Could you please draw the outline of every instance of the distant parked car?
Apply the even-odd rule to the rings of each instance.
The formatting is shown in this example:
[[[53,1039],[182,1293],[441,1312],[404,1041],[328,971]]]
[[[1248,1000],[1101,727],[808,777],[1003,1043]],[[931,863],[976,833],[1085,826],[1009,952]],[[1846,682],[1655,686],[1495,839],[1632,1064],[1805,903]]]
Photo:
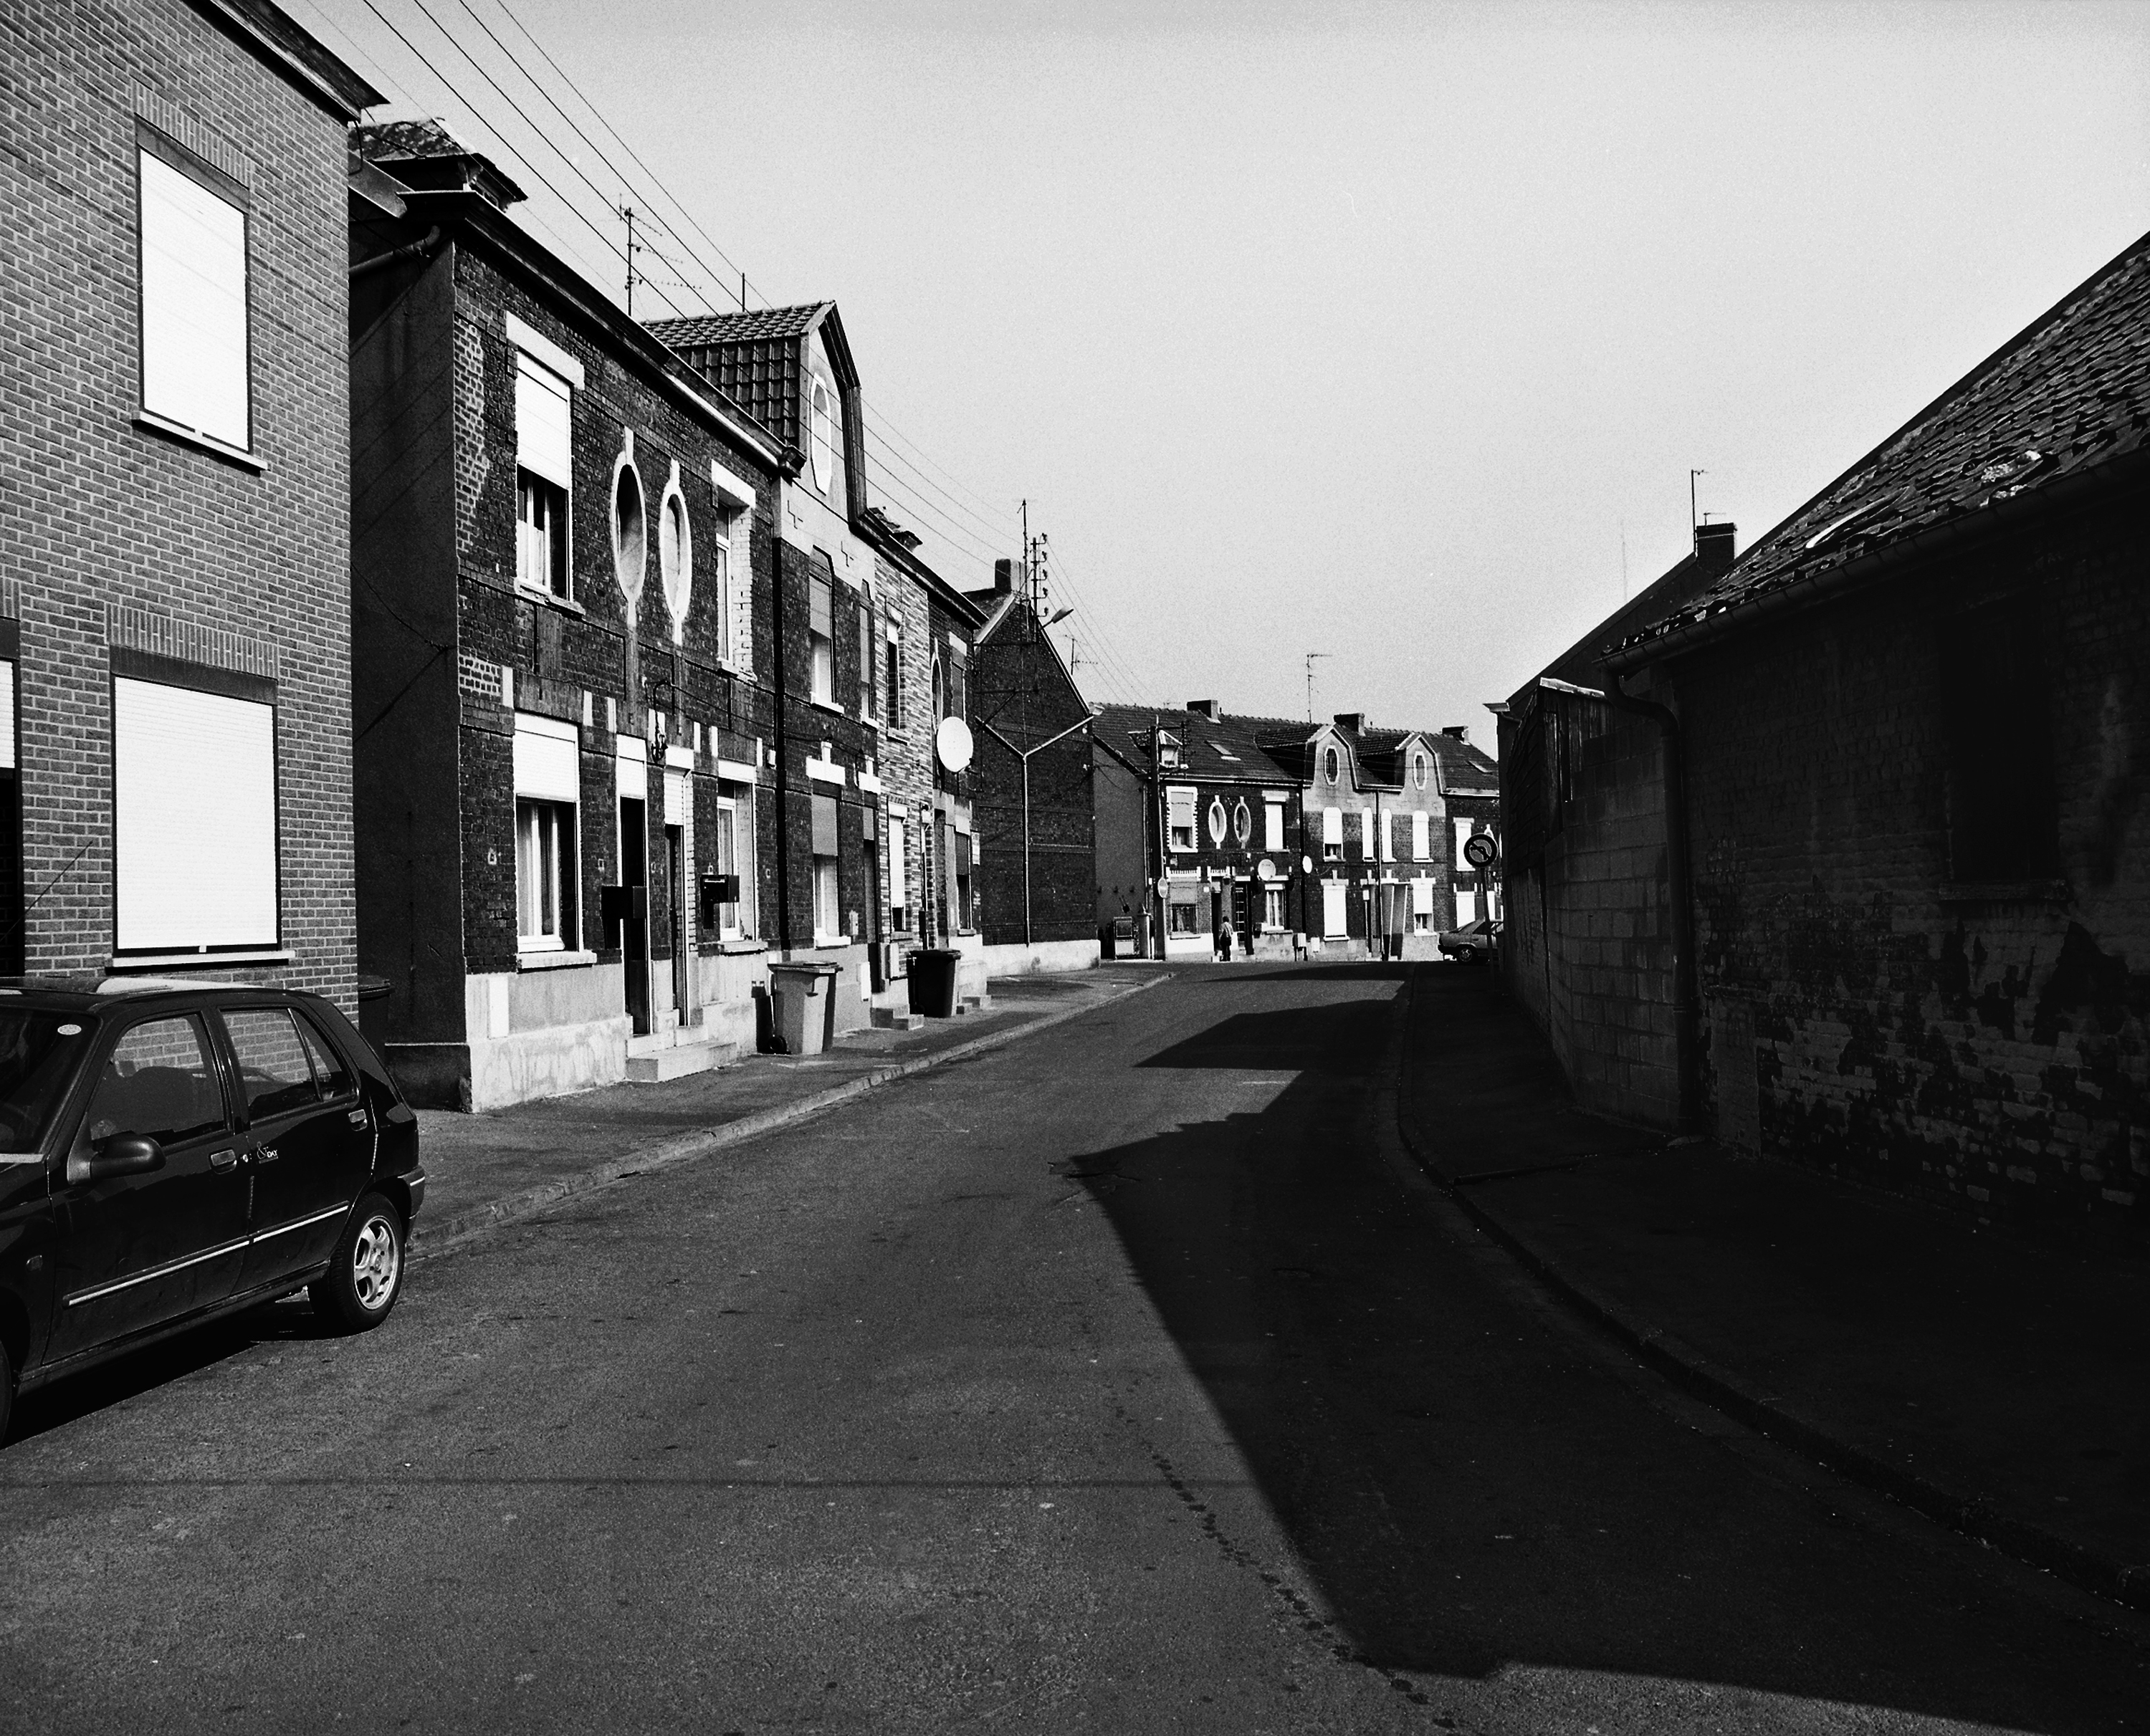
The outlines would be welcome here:
[[[1442,956],[1463,963],[1490,964],[1505,923],[1500,919],[1481,919],[1441,934],[1436,943]]]
[[[14,1395],[184,1328],[305,1288],[317,1312],[342,1330],[365,1330],[385,1319],[401,1290],[407,1230],[425,1195],[416,1118],[373,1050],[332,1004],[315,995],[230,984],[119,978],[0,979],[0,1435]]]

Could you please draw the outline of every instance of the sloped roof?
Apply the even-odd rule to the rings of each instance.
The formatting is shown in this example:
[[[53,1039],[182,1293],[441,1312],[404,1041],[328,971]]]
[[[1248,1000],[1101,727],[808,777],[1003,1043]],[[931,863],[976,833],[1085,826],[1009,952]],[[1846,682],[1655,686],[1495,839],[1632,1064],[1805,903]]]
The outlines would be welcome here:
[[[1093,732],[1147,774],[1153,768],[1150,741],[1153,728],[1160,728],[1181,744],[1181,764],[1166,769],[1172,777],[1210,782],[1236,782],[1270,785],[1295,781],[1295,776],[1279,767],[1262,747],[1251,725],[1262,721],[1226,715],[1216,721],[1183,707],[1107,704],[1096,710]]]
[[[804,449],[801,340],[818,329],[840,390],[856,386],[857,376],[834,300],[782,308],[647,322],[647,330],[679,355],[722,391],[795,449]]]
[[[1625,639],[1621,648],[1639,651],[1662,639],[2000,503],[2048,489],[2099,465],[2140,451],[2150,433],[2150,235],[2144,236],[1970,373],[1762,539],[1716,584]]]

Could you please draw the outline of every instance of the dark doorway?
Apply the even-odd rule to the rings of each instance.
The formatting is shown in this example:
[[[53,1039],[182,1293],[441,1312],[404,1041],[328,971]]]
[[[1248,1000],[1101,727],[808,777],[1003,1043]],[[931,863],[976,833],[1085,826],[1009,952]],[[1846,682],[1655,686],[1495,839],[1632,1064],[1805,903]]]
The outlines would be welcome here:
[[[691,1009],[689,966],[691,953],[689,903],[689,887],[684,826],[667,824],[666,832],[668,928],[671,948],[673,1003],[679,1026],[689,1024]]]
[[[629,899],[630,908],[621,925],[625,1008],[630,1016],[634,1034],[648,1034],[653,1028],[650,1013],[649,953],[647,898],[649,875],[649,843],[645,801],[624,796],[620,801],[621,884],[630,890],[640,889],[643,898]]]

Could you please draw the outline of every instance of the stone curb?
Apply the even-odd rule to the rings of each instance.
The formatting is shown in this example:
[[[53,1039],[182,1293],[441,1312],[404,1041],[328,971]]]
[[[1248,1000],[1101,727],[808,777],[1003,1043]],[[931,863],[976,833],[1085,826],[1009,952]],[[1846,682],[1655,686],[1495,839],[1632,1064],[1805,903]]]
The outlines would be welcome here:
[[[684,1135],[629,1151],[578,1174],[550,1181],[438,1218],[421,1217],[410,1235],[409,1258],[412,1263],[442,1255],[490,1229],[522,1219],[565,1199],[631,1175],[689,1162],[810,1117],[898,1079],[987,1052],[1101,1009],[1170,979],[1166,971],[1078,1006],[1060,1009],[931,1054],[891,1063],[834,1086],[704,1131]]]
[[[1404,1080],[1398,1077],[1397,1129],[1405,1147],[1428,1179],[1562,1301],[1627,1345],[1650,1366],[1714,1408],[1763,1434],[1792,1446],[1825,1467],[1979,1542],[2077,1587],[2133,1608],[2150,1610],[2150,1564],[2130,1565],[2059,1537],[2040,1526],[1996,1512],[1989,1498],[1968,1497],[1833,1432],[1826,1426],[1798,1411],[1562,1269],[1558,1258],[1474,1199],[1466,1186],[1447,1175],[1417,1143],[1405,1111]],[[1407,978],[1405,1014],[1407,1028],[1416,985]]]

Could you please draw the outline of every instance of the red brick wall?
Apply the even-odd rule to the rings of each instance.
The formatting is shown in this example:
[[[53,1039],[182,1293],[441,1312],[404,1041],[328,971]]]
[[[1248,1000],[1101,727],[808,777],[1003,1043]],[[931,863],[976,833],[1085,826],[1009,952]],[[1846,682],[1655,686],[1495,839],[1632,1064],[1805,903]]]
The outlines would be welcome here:
[[[122,9],[61,0],[0,0],[8,76],[0,85],[0,197],[9,229],[0,410],[0,538],[22,589],[22,747],[29,969],[101,969],[113,948],[110,706],[104,613],[108,601],[273,642],[278,647],[282,934],[295,962],[272,976],[356,1007],[351,853],[345,137],[343,125],[182,0],[141,0]],[[136,153],[131,83],[138,78],[250,164],[250,250],[255,443],[260,473],[134,427],[139,392]]]
[[[2150,1004],[2150,832],[2140,818],[2150,731],[2150,517],[2140,492],[2092,516],[2020,533],[1834,606],[1782,617],[1691,656],[1674,671],[1688,748],[1696,920],[1708,1044],[1705,1089],[1720,1124],[1756,1138],[1762,1150],[2012,1220],[2142,1233],[2150,1221],[2145,1006]],[[2052,897],[1946,900],[1948,801],[1939,689],[1939,624],[1946,611],[1991,591],[2026,587],[2036,598],[2043,632],[2064,888]]]

